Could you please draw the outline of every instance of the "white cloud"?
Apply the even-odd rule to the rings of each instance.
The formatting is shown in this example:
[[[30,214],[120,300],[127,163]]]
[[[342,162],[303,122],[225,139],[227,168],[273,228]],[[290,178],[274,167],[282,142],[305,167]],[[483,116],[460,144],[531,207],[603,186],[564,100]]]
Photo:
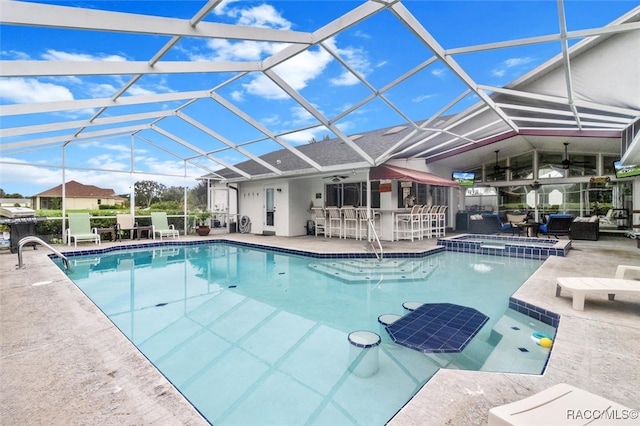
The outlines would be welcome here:
[[[322,135],[326,134],[326,131],[321,130],[317,129],[309,129],[296,132],[282,136],[282,139],[297,145],[300,145],[308,143],[313,139],[317,141],[322,139]]]
[[[269,99],[286,99],[287,97],[286,93],[272,81],[264,75],[258,75],[248,83],[243,84],[244,90],[248,93],[259,97],[263,97]]]
[[[108,55],[104,54],[100,55],[96,55],[79,53],[73,53],[60,51],[49,49],[42,56],[43,59],[51,61],[124,61],[127,59],[122,56],[118,55]]]
[[[491,70],[491,75],[498,77],[502,77],[506,75],[508,69],[513,68],[528,68],[527,65],[533,62],[535,58],[527,57],[523,57],[521,58],[511,58],[507,59],[501,64],[498,67]]]
[[[270,28],[274,28],[287,30],[291,28],[291,23],[282,16],[273,6],[266,4],[262,4],[254,7],[246,8],[237,8],[230,6],[238,0],[225,0],[214,9],[214,13],[219,16],[225,15],[235,19],[237,24],[241,25]]]
[[[318,48],[313,50],[307,50],[291,58],[274,68],[277,74],[296,90],[300,90],[306,87],[308,81],[321,75],[328,64],[333,59],[330,54],[323,49]]]
[[[93,98],[105,98],[110,97],[116,93],[117,89],[113,85],[104,83],[102,84],[91,84],[87,85],[87,89]]]
[[[239,18],[237,22],[240,25],[269,28],[275,28],[285,30],[289,30],[292,24],[278,13],[273,6],[266,4],[261,4],[261,5],[247,9],[241,10],[238,13]]]
[[[60,184],[62,174],[60,169],[49,169],[36,167],[28,164],[24,161],[16,158],[2,157],[0,161],[18,163],[16,164],[2,164],[0,171],[0,182],[2,182],[2,188],[7,192],[16,192],[20,193],[24,196],[30,196]],[[34,187],[41,188],[32,193],[28,190],[24,190],[25,184]]]
[[[30,60],[31,58],[29,54],[28,53],[14,50],[3,50],[1,51],[0,52],[0,56],[7,57],[8,57],[13,60]]]
[[[102,154],[95,156],[91,157],[85,160],[85,163],[94,168],[98,168],[108,170],[126,171],[129,167],[129,164],[127,162],[119,161],[110,154]]]
[[[512,58],[508,59],[505,61],[505,65],[509,68],[527,64],[533,61],[533,58],[527,57],[523,57],[525,58]]]
[[[157,93],[157,91],[144,88],[138,85],[134,85],[127,90],[127,94],[132,96],[141,95],[149,95]]]
[[[331,39],[324,42],[333,50],[355,71],[362,76],[365,77],[371,72],[371,66],[366,53],[363,49],[352,47],[339,48],[336,43],[336,39]],[[338,77],[330,79],[330,83],[336,86],[349,86],[357,84],[360,80],[352,73],[345,69],[343,73]]]
[[[371,37],[369,34],[364,32],[360,30],[358,30],[353,34],[357,37],[363,38],[366,39],[370,39]]]
[[[412,102],[421,102],[425,100],[430,99],[436,96],[437,95],[419,95],[421,96],[417,96],[411,99]]]
[[[446,68],[438,68],[433,70],[432,69],[431,74],[434,76],[440,78],[444,78],[446,74],[447,70]]]
[[[30,196],[61,184],[62,180],[62,171],[58,168],[40,167],[28,163],[21,159],[2,157],[0,162],[9,162],[17,164],[2,164],[0,171],[1,188],[10,193],[17,192],[25,196]],[[151,173],[173,174],[177,176],[156,176],[149,174],[134,174],[133,181],[144,180],[152,180],[162,183],[167,186],[187,186],[192,187],[197,184],[195,178],[206,173],[201,169],[189,165],[187,174],[192,177],[185,178],[181,176],[185,171],[183,161],[160,161],[152,157],[144,157],[145,164],[149,165]],[[68,169],[65,174],[67,181],[74,180],[86,185],[93,185],[107,189],[112,189],[118,194],[128,193],[133,178],[129,173],[93,171]],[[113,162],[105,156],[91,158],[90,163],[98,162],[99,157],[104,161],[109,161],[106,165],[102,162],[98,167],[105,168],[114,168],[118,163]]]
[[[16,103],[32,103],[43,102],[64,101],[73,100],[73,95],[68,88],[55,84],[43,82],[35,79],[28,78],[8,78],[6,79],[1,79],[0,90],[0,99]]]
[[[265,125],[275,125],[280,123],[280,118],[277,114],[271,116],[260,119],[260,122],[264,124]]]
[[[357,84],[360,80],[353,74],[345,70],[339,77],[330,79],[330,83],[335,86],[351,86]]]
[[[291,119],[290,123],[294,125],[301,125],[308,124],[312,122],[317,121],[312,114],[301,106],[298,106],[290,108],[290,115]]]
[[[232,100],[237,101],[235,102],[240,102],[244,101],[244,95],[242,91],[238,90],[235,90],[231,92],[231,96]]]
[[[214,52],[212,55],[200,53],[196,55],[192,54],[189,56],[191,60],[200,61],[258,61],[286,47],[286,44],[278,43],[273,43],[254,41],[242,41],[236,42],[228,40],[218,39],[207,40],[207,46]]]

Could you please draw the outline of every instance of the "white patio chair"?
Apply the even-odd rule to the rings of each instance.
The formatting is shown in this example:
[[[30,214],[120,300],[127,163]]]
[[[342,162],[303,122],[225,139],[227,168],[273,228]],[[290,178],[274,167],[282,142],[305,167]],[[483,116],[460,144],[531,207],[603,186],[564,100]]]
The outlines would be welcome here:
[[[326,231],[327,220],[326,215],[324,208],[320,207],[315,207],[311,209],[314,213],[315,231],[315,236],[321,233],[326,237],[327,236]]]

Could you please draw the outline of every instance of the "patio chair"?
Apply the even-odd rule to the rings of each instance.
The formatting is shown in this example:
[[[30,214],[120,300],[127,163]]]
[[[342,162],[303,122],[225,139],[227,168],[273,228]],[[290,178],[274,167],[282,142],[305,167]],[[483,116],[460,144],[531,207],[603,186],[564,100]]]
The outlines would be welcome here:
[[[326,238],[326,228],[327,222],[326,213],[323,207],[313,207],[312,210],[314,213],[314,219],[315,223],[314,228],[315,236],[318,236],[318,234],[323,234]]]
[[[549,214],[546,223],[539,226],[539,231],[548,236],[553,236],[559,239],[558,236],[566,235],[570,237],[570,228],[572,224],[574,217],[569,214]]]
[[[92,241],[99,245],[100,245],[101,240],[96,228],[91,229],[90,222],[90,215],[87,213],[68,213],[68,228],[66,231],[67,241],[70,247],[72,239],[74,243],[74,247],[77,247],[77,241]]]
[[[116,214],[116,231],[117,239],[121,240],[122,231],[129,231],[130,235],[130,239],[134,239],[133,238],[136,233],[139,240],[140,236],[138,230],[138,224],[134,220],[133,215],[129,214]]]
[[[169,225],[168,222],[167,216],[165,212],[156,212],[152,213],[151,212],[152,228],[153,237],[155,240],[156,234],[160,236],[160,241],[165,237],[179,238],[179,232],[175,229],[173,225]]]
[[[614,211],[613,209],[609,209],[606,214],[605,216],[599,218],[600,225],[603,227],[610,227],[617,228],[617,223],[614,217]]]
[[[561,289],[565,289],[572,292],[572,308],[580,311],[584,310],[585,298],[586,294],[607,294],[609,300],[614,301],[616,294],[631,294],[640,295],[640,281],[632,279],[624,279],[624,276],[627,271],[636,271],[640,272],[640,266],[624,265],[619,265],[613,278],[589,277],[557,277],[556,297],[561,296]]]

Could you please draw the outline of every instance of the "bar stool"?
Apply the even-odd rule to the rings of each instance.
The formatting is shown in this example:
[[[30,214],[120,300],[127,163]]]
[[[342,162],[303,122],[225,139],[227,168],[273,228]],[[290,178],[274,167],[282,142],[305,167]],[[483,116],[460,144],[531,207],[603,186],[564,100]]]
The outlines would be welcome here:
[[[446,224],[446,211],[448,206],[442,205],[441,207],[440,205],[436,214],[435,227],[435,236],[445,236]]]
[[[420,214],[421,205],[414,205],[410,213],[403,213],[395,215],[395,231],[397,240],[404,239],[410,239],[413,243],[414,239],[422,239],[421,230]]]
[[[367,238],[368,234],[368,215],[367,217],[368,212],[366,207],[356,207],[357,219],[357,224],[356,239],[360,239]]]
[[[434,206],[430,205],[424,205],[420,211],[421,232],[423,237],[430,238],[432,237],[433,227],[433,222],[432,211]]]
[[[339,208],[335,206],[331,206],[326,208],[327,215],[328,221],[327,225],[328,231],[327,233],[329,237],[333,236],[334,229],[338,229],[338,237],[342,239],[342,217],[341,212]]]
[[[357,239],[357,234],[358,220],[357,215],[356,208],[351,206],[343,206],[340,210],[342,214],[343,238],[347,238],[348,236],[352,236]]]

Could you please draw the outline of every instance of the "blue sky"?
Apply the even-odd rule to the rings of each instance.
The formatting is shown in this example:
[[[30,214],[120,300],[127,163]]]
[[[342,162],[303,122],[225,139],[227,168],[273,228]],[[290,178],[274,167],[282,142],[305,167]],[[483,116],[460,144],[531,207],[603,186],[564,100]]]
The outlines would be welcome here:
[[[195,186],[195,178],[219,166],[207,160],[193,160],[204,168],[188,165],[163,149],[175,152],[180,157],[194,156],[194,152],[149,129],[137,137],[123,136],[93,139],[70,143],[64,151],[67,166],[66,179],[113,189],[118,193],[127,193],[133,180],[155,179],[169,186]],[[556,1],[424,1],[402,2],[444,49],[554,34],[559,32]],[[168,36],[111,33],[2,25],[0,29],[0,59],[5,60],[81,60],[103,61],[106,68],[112,61],[148,61],[168,41]],[[380,89],[433,55],[395,16],[385,10],[326,41],[326,45],[352,66],[373,88]],[[261,73],[250,73],[221,88],[217,94],[293,145],[333,135]],[[276,73],[330,119],[371,94],[371,89],[360,82],[324,49],[314,47],[276,67]],[[363,2],[359,1],[227,1],[218,6],[204,21],[309,32],[317,30]],[[4,149],[5,144],[74,133],[74,129],[33,135],[2,138],[0,188],[9,193],[18,192],[28,196],[62,183],[62,149],[58,146],[45,149]],[[0,80],[0,105],[112,97],[131,76],[87,76],[8,78]],[[412,120],[428,119],[466,89],[441,61],[436,62],[390,90],[384,96]],[[561,52],[559,42],[483,51],[453,57],[478,84],[503,86]],[[260,61],[285,47],[281,44],[216,39],[182,38],[162,61]],[[263,134],[209,98],[188,105],[183,112],[257,156],[281,147],[274,142],[266,140]],[[190,1],[88,1],[38,2],[48,4],[189,19],[206,3]],[[206,74],[143,75],[124,95],[131,96],[211,89],[233,77],[232,73]],[[601,27],[639,5],[637,1],[565,1],[568,31]],[[166,117],[158,126],[231,165],[248,159],[178,117]],[[342,133],[350,134],[403,123],[403,118],[379,100],[372,100],[336,122]],[[86,120],[97,111],[93,109],[0,117],[2,129],[62,121]],[[134,113],[171,110],[185,103],[181,101],[110,108],[101,118]],[[469,95],[447,112],[458,112],[477,102],[477,98]],[[131,144],[134,148],[134,176],[131,171]],[[107,124],[92,130],[109,129]]]

